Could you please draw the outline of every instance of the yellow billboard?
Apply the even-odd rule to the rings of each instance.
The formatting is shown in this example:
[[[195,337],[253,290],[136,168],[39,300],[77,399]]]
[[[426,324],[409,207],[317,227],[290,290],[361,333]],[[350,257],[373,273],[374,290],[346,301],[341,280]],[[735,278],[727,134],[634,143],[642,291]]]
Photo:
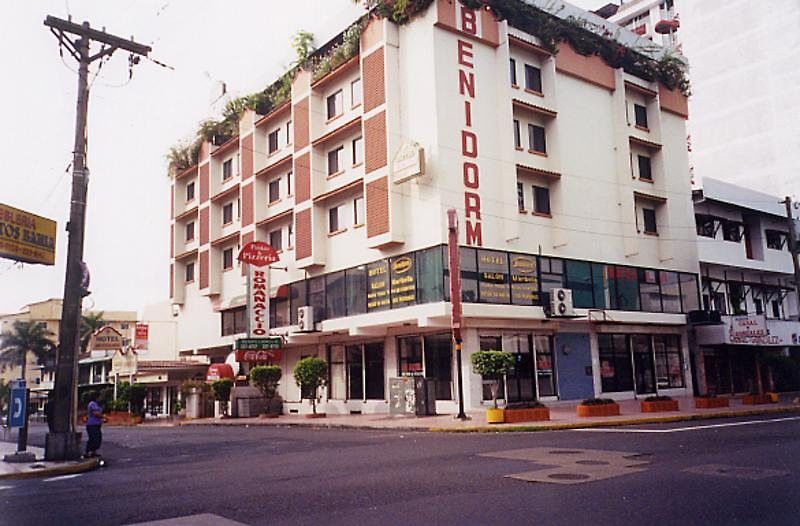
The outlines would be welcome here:
[[[46,218],[0,203],[0,257],[27,263],[36,263],[48,265],[55,265],[56,222]]]

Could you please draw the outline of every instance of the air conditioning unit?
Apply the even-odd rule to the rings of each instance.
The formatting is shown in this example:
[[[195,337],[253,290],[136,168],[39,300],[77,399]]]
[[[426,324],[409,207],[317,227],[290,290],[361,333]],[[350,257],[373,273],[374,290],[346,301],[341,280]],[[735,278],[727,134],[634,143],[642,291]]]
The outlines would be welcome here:
[[[315,326],[314,317],[314,310],[312,306],[303,306],[298,308],[297,323],[299,332],[310,332],[314,331]]]
[[[551,301],[551,316],[556,317],[570,317],[575,315],[573,306],[572,293],[571,289],[559,288],[551,289],[550,295]]]

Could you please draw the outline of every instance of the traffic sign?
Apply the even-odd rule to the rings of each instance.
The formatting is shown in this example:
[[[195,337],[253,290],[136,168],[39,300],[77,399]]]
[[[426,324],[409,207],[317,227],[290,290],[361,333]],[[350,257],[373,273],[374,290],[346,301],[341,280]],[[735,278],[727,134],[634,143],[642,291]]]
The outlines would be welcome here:
[[[279,337],[271,337],[267,338],[256,338],[236,339],[236,350],[269,350],[280,349],[282,346],[282,339]]]
[[[27,391],[25,381],[18,381],[12,383],[9,411],[9,424],[11,428],[20,428],[24,427],[27,413]]]
[[[243,247],[238,256],[239,261],[253,265],[257,267],[261,267],[279,261],[279,257],[276,250],[268,244],[260,241],[255,241],[247,244]]]

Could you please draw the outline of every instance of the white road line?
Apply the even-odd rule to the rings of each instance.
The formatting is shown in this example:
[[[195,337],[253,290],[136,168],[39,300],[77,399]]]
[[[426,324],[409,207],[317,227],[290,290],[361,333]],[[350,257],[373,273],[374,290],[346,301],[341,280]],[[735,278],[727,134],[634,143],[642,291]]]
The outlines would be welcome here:
[[[800,417],[789,417],[770,419],[736,422],[695,426],[666,429],[636,429],[614,428],[590,428],[576,429],[576,431],[589,432],[624,433],[670,433],[718,428],[731,427],[779,422],[800,420]]]
[[[0,490],[10,489],[14,487],[12,486],[0,486]]]
[[[43,482],[51,482],[63,480],[67,480],[73,478],[81,476],[83,474],[67,474],[69,475],[65,475],[54,477],[43,479],[42,483]]]

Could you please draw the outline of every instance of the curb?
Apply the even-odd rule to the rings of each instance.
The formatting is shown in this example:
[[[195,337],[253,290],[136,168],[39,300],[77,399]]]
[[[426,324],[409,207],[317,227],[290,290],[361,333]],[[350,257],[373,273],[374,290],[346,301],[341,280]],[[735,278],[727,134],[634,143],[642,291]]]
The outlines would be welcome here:
[[[99,468],[99,458],[92,458],[70,464],[45,468],[6,474],[0,474],[0,480],[12,480],[36,478],[83,473]]]
[[[355,425],[351,424],[308,422],[289,422],[273,424],[265,424],[245,422],[226,423],[216,422],[204,422],[200,423],[184,423],[178,424],[178,427],[209,426],[216,427],[252,427],[287,428],[339,429],[346,430],[367,430],[390,431],[423,432],[431,431],[435,429],[423,426],[395,427],[390,427],[371,425]]]
[[[500,427],[486,426],[478,426],[467,428],[428,428],[429,432],[450,433],[492,433],[515,432],[531,432],[585,429],[607,427],[620,427],[634,425],[660,423],[669,423],[753,416],[792,413],[800,413],[800,407],[782,407],[756,410],[738,411],[728,411],[704,414],[679,415],[659,417],[653,417],[607,421],[597,421],[582,423],[578,422],[574,423],[535,425],[525,425]]]

